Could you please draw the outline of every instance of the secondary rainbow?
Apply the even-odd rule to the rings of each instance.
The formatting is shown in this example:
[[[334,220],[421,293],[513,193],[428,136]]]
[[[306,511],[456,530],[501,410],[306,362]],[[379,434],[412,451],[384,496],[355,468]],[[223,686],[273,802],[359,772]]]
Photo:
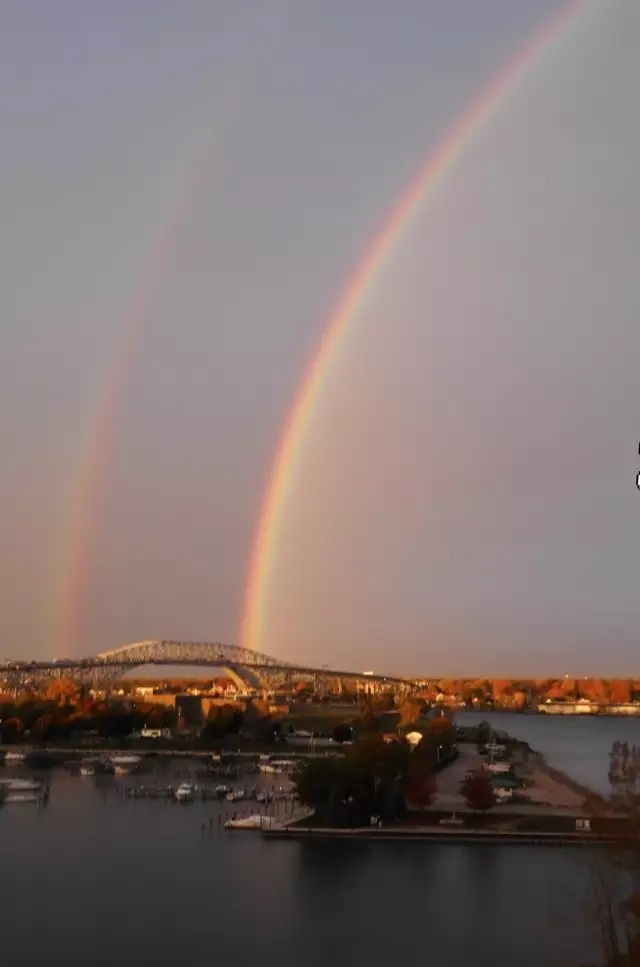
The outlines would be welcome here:
[[[302,378],[282,431],[263,496],[249,562],[240,631],[240,638],[244,647],[261,650],[263,630],[270,575],[274,560],[282,518],[293,478],[323,385],[348,331],[379,273],[422,204],[433,194],[460,154],[483,125],[504,102],[518,81],[546,50],[564,35],[593,0],[572,0],[541,27],[446,133],[399,199],[382,225],[355,271],[348,280],[334,311],[329,317],[316,350]]]
[[[136,288],[131,305],[122,321],[112,356],[107,359],[96,400],[87,412],[80,458],[72,473],[67,503],[60,516],[59,555],[52,592],[51,634],[56,655],[75,655],[88,646],[81,644],[82,621],[89,580],[92,546],[95,540],[109,459],[122,419],[134,363],[152,321],[155,298],[203,179],[212,177],[212,169],[222,156],[227,129],[260,75],[265,59],[288,22],[295,0],[281,0],[267,9],[263,26],[257,33],[259,45],[233,66],[215,109],[208,105],[205,132],[194,145],[185,145],[184,153],[186,173],[169,205],[164,227],[154,242],[143,279]]]

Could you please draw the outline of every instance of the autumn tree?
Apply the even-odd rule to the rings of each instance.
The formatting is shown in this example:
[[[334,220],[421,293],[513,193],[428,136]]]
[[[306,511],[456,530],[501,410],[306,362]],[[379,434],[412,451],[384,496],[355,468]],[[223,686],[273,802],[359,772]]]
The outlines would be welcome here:
[[[478,771],[466,781],[463,787],[463,794],[469,806],[475,811],[479,811],[483,812],[489,809],[495,805],[495,798],[494,791],[489,778],[485,771]]]
[[[399,727],[410,725],[417,721],[421,716],[425,709],[425,701],[415,698],[407,698],[400,707],[400,716]]]
[[[77,684],[71,679],[66,677],[52,679],[48,682],[43,696],[50,701],[54,701],[59,705],[75,705],[79,694],[79,690]]]
[[[455,727],[451,719],[443,715],[429,719],[423,738],[427,739],[435,745],[439,746],[443,749],[445,754],[449,754],[455,745]]]
[[[382,692],[371,697],[371,708],[375,715],[394,710],[395,706],[395,700],[393,694],[389,692]]]
[[[614,703],[624,704],[630,702],[631,690],[629,680],[615,679],[610,681],[610,700]]]
[[[379,720],[370,704],[367,704],[364,708],[361,716],[358,722],[358,731],[364,735],[369,735],[379,733],[380,729],[380,725]]]
[[[406,787],[406,797],[409,807],[423,811],[432,804],[437,790],[437,786],[435,778],[432,773],[421,775],[417,773],[414,774],[410,771]]]
[[[264,699],[254,698],[251,703],[247,711],[250,712],[259,717],[267,717],[269,714],[269,703]]]

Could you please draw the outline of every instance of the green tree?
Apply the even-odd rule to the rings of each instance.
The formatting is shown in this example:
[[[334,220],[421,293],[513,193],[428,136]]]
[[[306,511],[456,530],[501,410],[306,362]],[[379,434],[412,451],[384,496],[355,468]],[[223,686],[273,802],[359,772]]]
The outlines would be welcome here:
[[[11,742],[15,741],[21,736],[24,731],[24,723],[20,716],[14,715],[3,720],[0,724],[0,735],[3,742]]]
[[[403,742],[385,743],[379,736],[371,735],[360,740],[350,747],[344,758],[315,759],[301,766],[294,777],[300,801],[312,808],[320,822],[345,826],[368,825],[371,815],[378,815],[386,822],[392,822],[404,815],[404,787],[411,753]]]
[[[242,713],[239,709],[229,705],[214,706],[210,709],[204,729],[205,734],[212,738],[225,736],[231,734],[237,734],[243,719]]]
[[[477,741],[478,745],[486,745],[493,739],[493,730],[490,724],[485,719],[478,724],[477,731]]]
[[[347,742],[352,740],[353,732],[353,728],[348,722],[337,724],[333,730],[332,738],[339,743]]]

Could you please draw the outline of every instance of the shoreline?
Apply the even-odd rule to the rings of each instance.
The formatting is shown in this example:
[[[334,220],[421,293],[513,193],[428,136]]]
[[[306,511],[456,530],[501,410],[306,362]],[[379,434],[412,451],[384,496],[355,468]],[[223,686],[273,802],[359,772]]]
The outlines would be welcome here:
[[[585,819],[594,821],[588,803],[606,805],[605,798],[559,769],[549,764],[544,755],[524,741],[503,732],[497,734],[508,749],[507,757],[520,773],[530,777],[545,799],[520,807],[506,803],[491,810],[487,825],[477,826],[478,816],[465,804],[438,805],[427,810],[431,815],[429,824],[403,822],[386,827],[372,827],[342,828],[305,825],[304,821],[289,822],[261,832],[264,838],[301,841],[320,840],[405,840],[449,844],[464,844],[603,847],[620,839],[626,833],[619,824],[622,817],[616,817],[613,825],[598,823],[598,828],[581,828]],[[437,825],[448,811],[472,824],[456,828]],[[444,777],[449,769],[445,769],[439,776]],[[450,768],[456,773],[455,762]]]
[[[344,829],[329,827],[310,827],[283,825],[282,827],[259,830],[265,839],[302,841],[321,840],[345,840],[412,841],[437,842],[446,845],[516,845],[602,847],[616,841],[616,837],[597,834],[550,832],[528,832],[468,829],[460,830],[402,826],[385,828],[363,827]]]

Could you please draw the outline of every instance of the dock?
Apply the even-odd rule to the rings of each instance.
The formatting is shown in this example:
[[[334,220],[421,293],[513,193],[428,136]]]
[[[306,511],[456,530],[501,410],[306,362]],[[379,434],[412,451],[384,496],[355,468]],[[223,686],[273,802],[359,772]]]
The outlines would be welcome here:
[[[614,841],[613,837],[583,833],[523,832],[513,831],[457,829],[440,829],[433,827],[400,826],[394,827],[363,827],[350,829],[317,827],[305,827],[288,823],[261,830],[262,836],[269,839],[304,841],[318,840],[385,841],[425,841],[451,845],[516,845],[602,847]]]

